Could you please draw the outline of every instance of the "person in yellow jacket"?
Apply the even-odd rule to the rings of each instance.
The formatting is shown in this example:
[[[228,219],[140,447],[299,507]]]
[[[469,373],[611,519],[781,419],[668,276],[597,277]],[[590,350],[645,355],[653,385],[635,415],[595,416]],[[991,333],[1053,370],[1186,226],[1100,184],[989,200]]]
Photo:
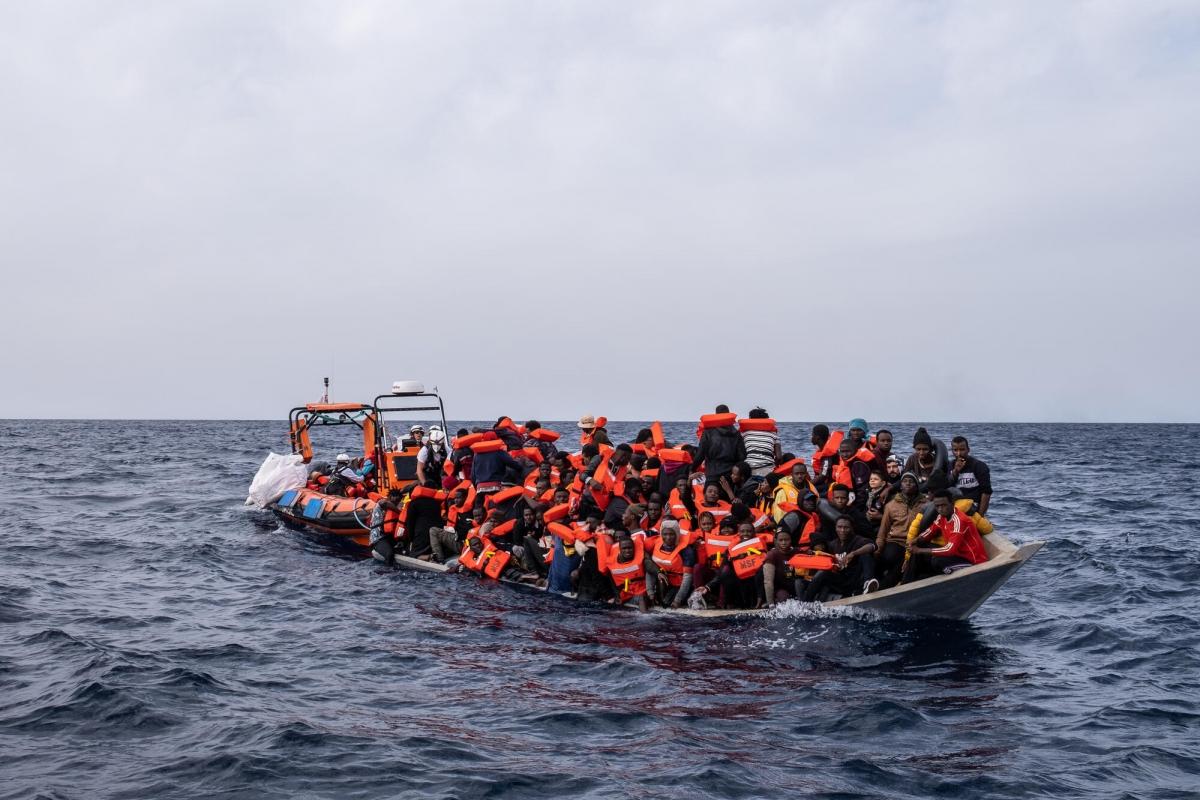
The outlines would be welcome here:
[[[807,465],[802,459],[795,459],[792,464],[790,474],[779,481],[772,496],[772,507],[771,512],[774,520],[777,524],[791,507],[798,506],[804,491],[815,491],[810,482]]]

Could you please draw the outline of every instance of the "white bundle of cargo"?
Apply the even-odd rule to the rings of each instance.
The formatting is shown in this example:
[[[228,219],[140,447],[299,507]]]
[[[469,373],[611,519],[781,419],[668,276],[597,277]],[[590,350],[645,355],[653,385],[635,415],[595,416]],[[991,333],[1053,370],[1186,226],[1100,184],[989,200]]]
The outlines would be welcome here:
[[[306,484],[308,476],[308,468],[303,462],[302,456],[298,454],[282,455],[270,452],[253,479],[249,489],[249,495],[245,504],[264,508],[276,500],[286,491],[302,487]]]

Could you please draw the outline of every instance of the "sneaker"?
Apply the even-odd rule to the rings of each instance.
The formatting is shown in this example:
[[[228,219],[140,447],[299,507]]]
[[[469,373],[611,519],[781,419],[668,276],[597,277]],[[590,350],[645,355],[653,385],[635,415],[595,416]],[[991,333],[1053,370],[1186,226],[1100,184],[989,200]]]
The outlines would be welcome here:
[[[869,594],[879,590],[880,585],[877,579],[870,579],[863,584],[863,594]]]

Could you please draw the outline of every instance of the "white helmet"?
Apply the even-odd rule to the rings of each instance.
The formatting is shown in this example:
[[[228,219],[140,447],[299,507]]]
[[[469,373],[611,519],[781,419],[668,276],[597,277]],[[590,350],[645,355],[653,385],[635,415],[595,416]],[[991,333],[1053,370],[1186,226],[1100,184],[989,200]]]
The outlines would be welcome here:
[[[410,434],[420,433],[424,434],[424,427],[419,424],[415,424],[410,427]]]
[[[336,456],[336,462],[340,463],[347,462],[347,463],[351,460],[349,455],[345,453],[342,453]]]
[[[428,439],[432,443],[439,444],[445,442],[445,434],[441,429],[435,426],[431,428]]]

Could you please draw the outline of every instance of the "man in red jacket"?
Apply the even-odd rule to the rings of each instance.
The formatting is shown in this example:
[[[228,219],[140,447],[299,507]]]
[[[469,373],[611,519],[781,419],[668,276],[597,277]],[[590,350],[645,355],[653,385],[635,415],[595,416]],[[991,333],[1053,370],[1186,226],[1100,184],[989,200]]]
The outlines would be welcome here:
[[[971,518],[955,508],[950,491],[943,490],[935,493],[933,502],[937,517],[930,527],[908,546],[912,556],[912,577],[918,579],[940,574],[948,574],[956,569],[985,562],[988,558],[982,539]],[[940,534],[946,543],[939,547],[928,546],[928,542]]]

